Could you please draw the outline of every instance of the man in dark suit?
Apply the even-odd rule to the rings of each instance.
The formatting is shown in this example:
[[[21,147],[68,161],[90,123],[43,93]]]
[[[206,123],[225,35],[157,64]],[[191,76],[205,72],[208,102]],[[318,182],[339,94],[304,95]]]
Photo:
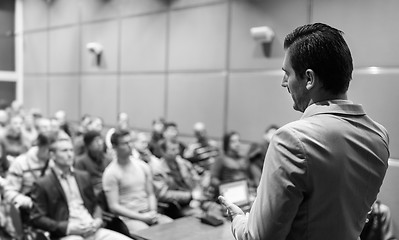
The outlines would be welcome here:
[[[52,238],[73,240],[94,239],[107,239],[111,240],[116,239],[131,239],[123,235],[103,228],[101,218],[94,218],[93,214],[96,207],[96,202],[94,193],[89,174],[85,172],[73,169],[74,152],[71,140],[67,139],[60,139],[51,146],[50,153],[50,157],[55,162],[51,172],[38,180],[35,184],[32,193],[32,199],[34,203],[34,207],[32,211],[32,224],[36,227],[44,230],[50,232]]]

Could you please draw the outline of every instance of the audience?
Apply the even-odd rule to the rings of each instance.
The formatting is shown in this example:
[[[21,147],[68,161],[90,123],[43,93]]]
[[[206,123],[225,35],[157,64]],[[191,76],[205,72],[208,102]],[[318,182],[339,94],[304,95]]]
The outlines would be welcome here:
[[[102,219],[93,217],[93,214],[96,207],[96,199],[90,181],[90,177],[88,173],[73,168],[74,154],[73,146],[70,139],[60,139],[51,145],[50,154],[51,158],[54,162],[51,173],[36,181],[32,191],[32,198],[35,205],[31,212],[32,224],[36,227],[49,232],[51,238],[72,239],[94,239],[110,240],[119,239],[131,239],[121,234],[107,229],[102,228]]]
[[[219,154],[219,150],[216,142],[209,139],[207,133],[205,125],[201,122],[197,122],[194,126],[194,135],[197,141],[188,145],[183,154],[184,158],[188,160],[194,164],[201,175],[204,171],[208,171],[214,163]]]
[[[87,131],[83,136],[83,140],[86,151],[81,155],[76,157],[75,164],[75,168],[86,171],[90,174],[90,178],[96,197],[102,190],[102,176],[105,169],[111,161],[111,157],[104,150],[104,141],[101,135],[98,131]]]
[[[250,167],[250,171],[251,177],[254,183],[255,187],[257,187],[260,181],[260,179],[264,163],[264,161],[269,144],[272,137],[274,133],[279,127],[276,125],[271,125],[266,129],[260,142],[255,143],[251,144],[251,145],[248,151],[247,157],[249,161]]]
[[[66,111],[60,110],[54,113],[54,124],[40,113],[33,110],[25,111],[17,102],[6,111],[0,110],[0,188],[2,200],[0,196],[0,236],[13,235],[7,205],[14,205],[25,216],[25,210],[31,210],[30,219],[34,220],[33,226],[50,232],[51,237],[62,238],[72,236],[76,239],[86,239],[87,235],[94,239],[124,239],[123,235],[101,228],[103,223],[94,211],[96,207],[96,199],[99,193],[104,192],[110,211],[122,219],[131,233],[159,224],[170,222],[175,218],[186,216],[201,216],[211,208],[221,214],[221,206],[213,201],[219,185],[224,182],[246,179],[250,185],[256,187],[259,182],[267,149],[271,138],[278,126],[272,125],[267,128],[260,142],[252,143],[246,153],[242,150],[239,133],[233,131],[225,134],[222,141],[222,150],[219,150],[217,142],[209,138],[204,123],[198,122],[193,125],[195,141],[187,146],[178,139],[179,131],[176,123],[166,121],[161,118],[153,121],[151,134],[142,132],[135,134],[130,128],[128,115],[123,112],[119,113],[117,125],[107,131],[108,149],[102,134],[104,129],[103,120],[99,117],[83,116],[78,126],[74,128],[72,124],[66,120]],[[382,204],[374,204],[373,211],[381,215],[381,220],[386,223],[386,239],[394,239],[388,207]],[[76,149],[76,154],[72,153],[70,149]],[[362,239],[367,239],[365,233]],[[70,136],[75,139],[72,143]],[[67,188],[70,183],[72,188]],[[88,190],[78,191],[83,188]],[[27,217],[22,218],[27,222]],[[370,224],[365,226],[370,229]]]
[[[132,234],[139,230],[147,228],[152,225],[166,223],[173,220],[168,217],[157,212],[157,201],[153,187],[153,179],[151,171],[147,164],[140,160],[132,157],[132,137],[129,131],[119,130],[112,135],[111,140],[116,156],[116,161],[111,162],[104,172],[103,177],[103,187],[109,208],[112,212],[120,216]]]
[[[157,119],[153,120],[152,124],[152,128],[151,137],[149,144],[149,149],[153,155],[154,153],[154,155],[159,158],[163,155],[162,154],[160,147],[160,143],[163,139],[163,135],[165,124],[165,120],[162,118]]]
[[[249,164],[248,159],[243,156],[240,151],[241,151],[240,146],[241,147],[240,137],[238,133],[234,131],[232,131],[225,134],[223,138],[223,153],[216,161],[211,170],[212,178],[212,184],[215,188],[217,195],[217,190],[220,183],[229,182],[236,180],[246,179],[250,184],[249,171]]]

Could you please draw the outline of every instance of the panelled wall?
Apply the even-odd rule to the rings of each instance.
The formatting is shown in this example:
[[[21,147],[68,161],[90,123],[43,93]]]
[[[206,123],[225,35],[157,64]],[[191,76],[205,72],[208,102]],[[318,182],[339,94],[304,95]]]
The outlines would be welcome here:
[[[126,111],[131,117],[131,123],[136,129],[149,130],[153,119],[161,116],[177,122],[183,135],[188,136],[192,135],[192,125],[197,121],[204,121],[211,136],[219,139],[226,130],[237,130],[245,141],[254,141],[259,139],[263,130],[272,123],[283,124],[299,118],[300,114],[293,111],[291,97],[281,86],[284,36],[297,26],[311,22],[322,21],[342,29],[352,50],[355,67],[354,78],[349,95],[351,99],[364,105],[368,113],[387,127],[391,135],[392,157],[399,158],[399,132],[398,123],[399,109],[396,105],[399,99],[399,65],[398,54],[399,30],[397,26],[399,2],[395,0],[387,0],[382,3],[372,0],[317,0],[287,0],[281,1],[261,0],[33,0],[24,0],[24,55],[24,103],[26,107],[37,107],[49,115],[60,109],[66,110],[71,120],[78,120],[83,113],[102,116],[108,126],[115,124],[117,112]],[[269,57],[263,56],[261,45],[253,40],[249,33],[250,27],[266,25],[274,29],[276,36],[271,45]],[[100,65],[96,65],[96,58],[85,48],[88,42],[100,42],[104,48]],[[369,69],[377,66],[381,69]]]

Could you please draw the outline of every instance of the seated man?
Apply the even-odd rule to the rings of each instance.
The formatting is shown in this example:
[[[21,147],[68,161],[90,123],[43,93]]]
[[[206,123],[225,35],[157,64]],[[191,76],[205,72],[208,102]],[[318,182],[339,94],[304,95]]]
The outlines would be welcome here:
[[[194,126],[194,134],[196,138],[196,142],[191,144],[186,148],[184,152],[183,157],[188,160],[194,164],[194,166],[198,166],[196,170],[201,169],[198,173],[202,173],[202,171],[209,171],[219,154],[219,150],[216,142],[209,139],[207,133],[205,126],[202,122],[197,122]]]
[[[59,138],[69,138],[66,133],[49,131],[48,132],[40,133],[36,141],[36,146],[31,147],[28,152],[17,157],[11,164],[4,188],[4,196],[7,201],[14,204],[18,207],[29,208],[32,206],[32,201],[29,194],[35,181],[39,178],[44,175],[50,162],[49,149],[51,144],[52,144]]]
[[[202,209],[199,208],[199,203],[204,202],[205,198],[202,191],[203,187],[201,180],[191,162],[181,157],[179,153],[179,142],[172,140],[166,142],[165,147],[166,147],[164,156],[161,160],[161,166],[163,170],[154,176],[156,189],[158,193],[158,197],[161,202],[177,202],[182,207],[181,212],[182,216],[194,215],[198,216],[202,214]]]
[[[169,217],[162,215],[157,212],[157,201],[153,189],[152,175],[149,166],[141,160],[131,157],[132,153],[132,138],[130,132],[123,130],[118,130],[111,136],[111,142],[116,154],[116,161],[111,162],[104,172],[103,177],[103,187],[109,208],[112,212],[120,216],[127,226],[130,232],[132,233],[158,223],[165,223],[173,221]]]
[[[107,229],[101,228],[102,224],[101,218],[93,218],[93,213],[96,205],[96,201],[93,189],[90,183],[90,177],[88,173],[83,171],[73,169],[74,151],[72,143],[70,139],[59,139],[50,147],[50,156],[54,163],[50,173],[39,179],[35,183],[31,194],[34,205],[31,213],[32,225],[49,232],[52,239],[72,240],[95,239],[109,240],[120,239],[126,240],[130,238],[116,232]]]
[[[100,132],[96,131],[89,131],[84,134],[83,139],[86,150],[82,155],[78,156],[75,163],[75,168],[83,170],[89,172],[96,197],[102,190],[102,176],[105,169],[112,160],[110,155],[104,151],[104,141],[102,137]]]

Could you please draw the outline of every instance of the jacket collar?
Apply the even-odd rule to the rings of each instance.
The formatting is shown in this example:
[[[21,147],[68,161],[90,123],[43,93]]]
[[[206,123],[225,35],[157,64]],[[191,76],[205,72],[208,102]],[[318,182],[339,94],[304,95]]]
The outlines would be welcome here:
[[[354,103],[348,100],[332,100],[328,101],[325,101],[314,103],[307,107],[303,114],[301,118],[302,119],[316,115],[323,114],[333,114],[350,115],[354,115],[361,116],[366,114],[364,111],[362,106],[358,104],[354,104]]]

